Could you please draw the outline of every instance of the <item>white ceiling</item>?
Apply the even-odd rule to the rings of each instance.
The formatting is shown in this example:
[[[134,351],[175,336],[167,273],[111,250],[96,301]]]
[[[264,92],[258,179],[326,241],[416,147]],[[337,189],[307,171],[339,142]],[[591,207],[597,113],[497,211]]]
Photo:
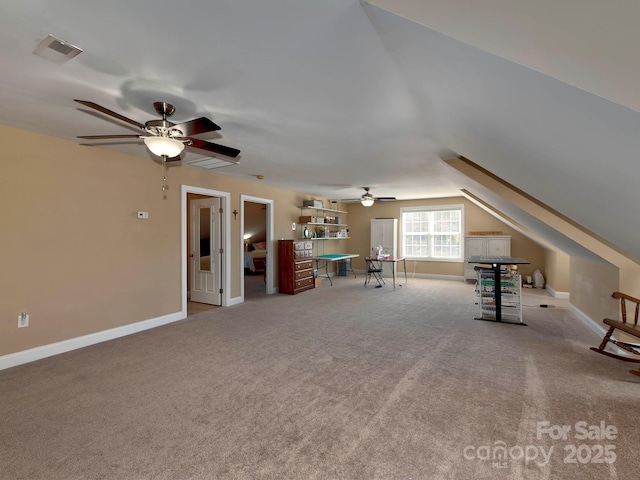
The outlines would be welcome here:
[[[220,132],[199,137],[242,150],[240,164],[213,171],[257,182],[255,175],[265,175],[263,182],[279,187],[336,199],[359,197],[363,186],[371,186],[374,196],[395,196],[402,199],[459,195],[462,187],[488,199],[490,194],[453,171],[441,159],[457,154],[467,157],[632,254],[640,257],[637,190],[640,111],[640,66],[636,60],[640,2],[617,2],[612,7],[592,0],[537,1],[519,0],[378,0],[363,4],[355,0],[235,0],[149,1],[2,0],[0,6],[0,54],[4,68],[0,80],[0,123],[73,140],[76,135],[134,133],[124,125],[87,111],[72,99],[90,100],[140,122],[156,117],[151,103],[164,100],[176,105],[175,123],[207,115],[223,128]],[[61,66],[33,55],[34,47],[49,33],[84,49],[83,53]],[[120,141],[108,147],[147,157],[143,143],[127,145]],[[187,148],[183,164],[207,157]],[[499,210],[519,214],[493,196],[490,200]],[[523,214],[518,220],[529,226],[533,222]],[[554,243],[553,232],[544,235]]]

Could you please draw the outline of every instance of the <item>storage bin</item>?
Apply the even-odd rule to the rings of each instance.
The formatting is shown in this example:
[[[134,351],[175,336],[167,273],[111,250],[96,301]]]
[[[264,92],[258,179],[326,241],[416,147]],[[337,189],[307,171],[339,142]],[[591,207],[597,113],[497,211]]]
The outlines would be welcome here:
[[[348,276],[351,269],[351,260],[352,259],[349,258],[342,260],[338,261],[339,265],[338,276]]]

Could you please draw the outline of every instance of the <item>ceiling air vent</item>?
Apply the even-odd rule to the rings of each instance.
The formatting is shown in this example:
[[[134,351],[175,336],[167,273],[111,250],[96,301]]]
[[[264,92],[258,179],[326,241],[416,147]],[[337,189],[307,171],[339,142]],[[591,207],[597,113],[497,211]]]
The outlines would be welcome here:
[[[238,165],[240,161],[228,159],[224,159],[213,157],[209,158],[192,162],[187,162],[188,165],[194,166],[205,169],[211,169],[223,167],[233,165]]]
[[[83,51],[83,50],[71,44],[52,35],[48,35],[45,39],[40,42],[34,52],[36,55],[54,62],[54,63],[61,64],[76,56]]]

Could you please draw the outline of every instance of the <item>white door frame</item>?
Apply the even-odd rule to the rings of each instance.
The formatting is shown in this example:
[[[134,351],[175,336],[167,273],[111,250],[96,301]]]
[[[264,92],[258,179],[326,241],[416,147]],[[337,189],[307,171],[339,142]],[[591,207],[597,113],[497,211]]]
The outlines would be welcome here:
[[[242,280],[244,277],[244,223],[245,214],[244,210],[245,202],[251,202],[266,205],[266,240],[268,253],[266,257],[265,267],[266,269],[266,294],[275,294],[274,281],[274,272],[275,268],[274,259],[275,245],[273,237],[274,233],[274,225],[273,200],[245,195],[241,195],[240,201],[241,211],[241,220],[239,242],[240,240],[239,250],[241,255],[239,264],[240,268],[239,273]],[[244,302],[244,281],[241,281],[241,301]]]
[[[223,249],[223,255],[221,261],[221,270],[220,287],[224,290],[221,299],[221,306],[228,306],[230,302],[231,268],[231,260],[230,247],[231,243],[230,226],[230,214],[229,210],[230,200],[230,193],[221,191],[186,185],[181,185],[181,230],[182,284],[182,314],[186,319],[187,313],[187,285],[188,263],[189,259],[188,254],[189,246],[187,242],[187,229],[189,228],[187,220],[188,204],[187,194],[191,193],[220,198],[220,206],[223,210],[220,227],[223,229],[220,247]]]

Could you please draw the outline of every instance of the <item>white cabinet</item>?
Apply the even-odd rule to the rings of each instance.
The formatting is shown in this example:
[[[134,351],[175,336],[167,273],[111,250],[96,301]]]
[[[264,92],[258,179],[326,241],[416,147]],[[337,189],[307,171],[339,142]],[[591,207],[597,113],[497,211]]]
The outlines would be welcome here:
[[[464,278],[472,280],[477,278],[477,274],[474,268],[475,264],[469,264],[468,259],[472,256],[510,256],[511,252],[510,248],[511,236],[506,235],[492,236],[486,236],[481,235],[477,236],[465,236],[464,239]]]
[[[398,219],[389,218],[391,219],[371,219],[371,250],[375,249],[379,246],[383,247],[382,254],[384,255],[397,256],[397,229]]]

